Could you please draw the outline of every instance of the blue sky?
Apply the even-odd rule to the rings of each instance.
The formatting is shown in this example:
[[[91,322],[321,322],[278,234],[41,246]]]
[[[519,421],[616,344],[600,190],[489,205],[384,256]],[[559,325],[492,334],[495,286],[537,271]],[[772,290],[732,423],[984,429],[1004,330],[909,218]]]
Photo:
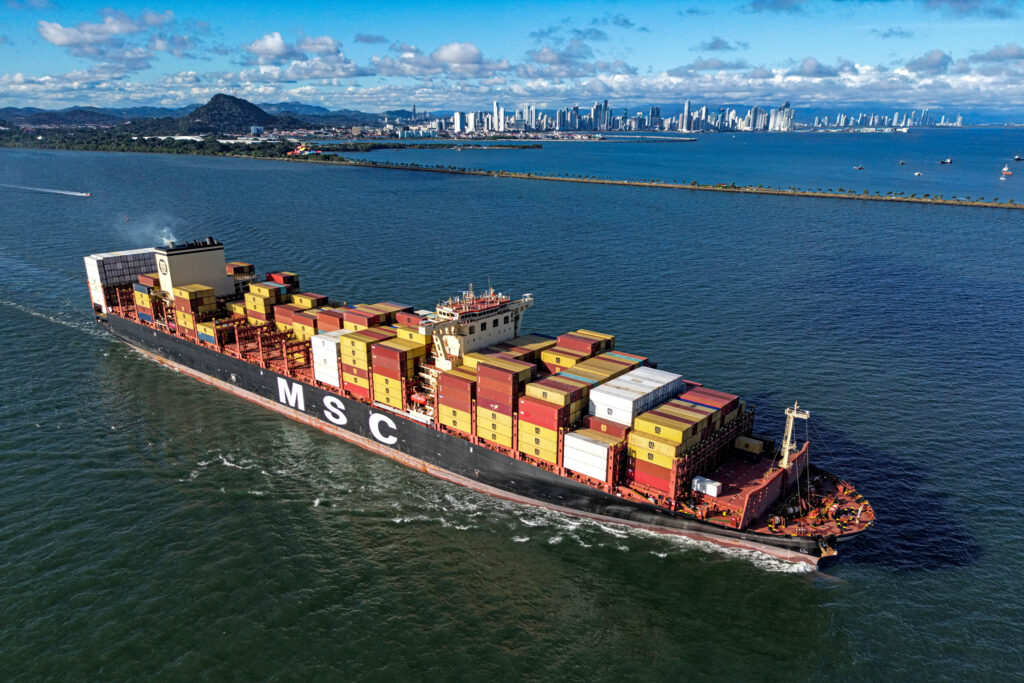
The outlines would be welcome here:
[[[509,108],[529,103],[545,108],[609,98],[618,106],[681,101],[777,104],[789,99],[795,106],[856,106],[860,104],[1018,111],[1024,109],[1024,0],[723,0],[716,2],[423,2],[349,3],[312,0],[265,9],[259,2],[118,2],[114,5],[63,0],[0,0],[0,106],[143,105],[173,106],[204,101],[219,91],[261,102],[295,100],[337,108],[376,110],[417,105],[420,109],[481,107],[498,98]]]

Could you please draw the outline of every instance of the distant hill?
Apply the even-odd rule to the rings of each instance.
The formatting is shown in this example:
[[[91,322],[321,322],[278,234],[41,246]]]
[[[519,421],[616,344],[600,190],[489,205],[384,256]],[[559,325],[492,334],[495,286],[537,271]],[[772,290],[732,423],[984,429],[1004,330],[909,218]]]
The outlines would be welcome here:
[[[74,108],[55,112],[45,111],[31,114],[23,119],[22,124],[33,126],[115,126],[120,124],[125,120],[121,117],[83,108]]]
[[[258,103],[257,106],[264,111],[274,115],[285,114],[290,114],[299,116],[308,115],[324,115],[332,113],[329,109],[321,106],[304,104],[300,102],[294,102],[268,103]]]
[[[12,125],[80,127],[97,126],[108,127],[123,126],[126,131],[150,135],[215,134],[246,134],[253,125],[270,129],[367,125],[379,125],[384,115],[346,109],[332,111],[324,107],[296,102],[265,103],[257,105],[243,99],[224,94],[217,94],[206,104],[187,105],[180,108],[148,107],[75,107],[58,110],[47,110],[31,107],[21,108],[9,107],[0,109],[0,119],[7,121]],[[410,111],[386,112],[392,118],[412,116]]]

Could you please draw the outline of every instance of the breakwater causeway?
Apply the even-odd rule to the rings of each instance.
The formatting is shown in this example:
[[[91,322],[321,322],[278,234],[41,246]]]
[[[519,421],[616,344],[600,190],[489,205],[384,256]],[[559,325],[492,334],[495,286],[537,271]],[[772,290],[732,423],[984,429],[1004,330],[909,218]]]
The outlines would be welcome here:
[[[446,166],[432,166],[413,163],[400,163],[348,158],[330,159],[304,157],[300,159],[285,159],[291,161],[365,167],[382,169],[496,177],[529,180],[638,187],[678,190],[835,199],[867,201],[940,205],[981,208],[1010,209],[1024,209],[1024,203],[1016,204],[1012,199],[1002,202],[931,196],[921,196],[898,194],[870,194],[867,190],[859,194],[852,191],[818,191],[794,188],[785,189],[727,183],[703,184],[697,182],[679,183],[651,180],[616,179],[577,175],[558,175],[488,169],[474,169]]]

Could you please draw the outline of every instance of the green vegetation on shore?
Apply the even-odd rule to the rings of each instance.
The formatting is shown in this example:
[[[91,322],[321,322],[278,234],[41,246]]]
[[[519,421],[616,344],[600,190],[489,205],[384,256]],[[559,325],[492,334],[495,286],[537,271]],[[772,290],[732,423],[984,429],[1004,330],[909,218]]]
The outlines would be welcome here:
[[[0,131],[0,147],[95,151],[166,153],[284,160],[309,163],[322,163],[383,169],[484,176],[533,180],[751,194],[961,206],[1008,209],[1023,209],[1024,204],[1016,204],[1012,198],[1001,203],[996,199],[987,202],[984,198],[948,197],[933,194],[875,193],[865,190],[859,193],[846,188],[808,190],[795,187],[775,188],[760,186],[740,186],[733,183],[702,184],[694,180],[685,183],[651,180],[615,179],[566,173],[554,175],[449,166],[369,160],[340,155],[344,153],[364,153],[382,149],[449,148],[483,148],[487,146],[474,143],[342,142],[325,145],[331,151],[320,155],[288,156],[295,143],[285,141],[245,144],[222,143],[213,138],[177,140],[119,134],[104,130],[86,131],[52,130],[40,135],[19,130]],[[510,146],[511,150],[539,148],[539,144]]]

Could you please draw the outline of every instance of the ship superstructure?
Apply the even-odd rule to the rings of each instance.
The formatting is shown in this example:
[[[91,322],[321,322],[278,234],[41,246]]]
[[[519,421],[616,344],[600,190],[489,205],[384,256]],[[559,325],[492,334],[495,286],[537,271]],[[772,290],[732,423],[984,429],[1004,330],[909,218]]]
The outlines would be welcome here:
[[[809,465],[809,443],[797,444],[792,423],[810,416],[796,404],[786,411],[787,422],[782,446],[753,433],[753,408],[735,396],[659,368],[649,358],[616,348],[614,335],[581,328],[555,336],[522,333],[523,315],[535,302],[529,293],[517,299],[490,288],[479,294],[472,287],[426,311],[401,303],[343,304],[301,289],[298,273],[271,271],[261,280],[250,262],[225,262],[223,244],[211,239],[158,248],[86,256],[87,277],[97,319],[125,342],[175,369],[436,476],[492,494],[579,515],[768,552],[784,559],[814,562],[835,553],[837,542],[856,535],[873,524],[874,511],[851,485]]]

